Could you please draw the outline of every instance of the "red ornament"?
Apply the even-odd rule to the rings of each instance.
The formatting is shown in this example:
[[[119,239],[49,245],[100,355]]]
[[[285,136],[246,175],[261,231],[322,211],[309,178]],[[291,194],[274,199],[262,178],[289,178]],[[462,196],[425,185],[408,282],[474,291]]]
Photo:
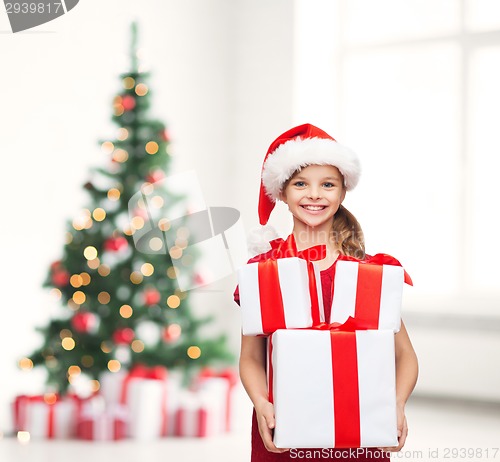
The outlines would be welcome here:
[[[64,269],[56,269],[52,274],[51,279],[54,286],[58,287],[62,287],[68,285],[70,278],[70,274]]]
[[[122,105],[125,111],[129,111],[135,108],[136,104],[135,98],[129,95],[125,95],[122,99]]]
[[[161,139],[166,142],[170,141],[170,135],[167,129],[164,129],[160,134]]]
[[[98,319],[96,315],[92,313],[88,312],[79,312],[75,314],[71,320],[71,324],[74,329],[78,332],[85,333],[94,333],[97,329],[98,323]]]
[[[144,301],[146,305],[151,306],[156,304],[160,302],[161,298],[160,292],[155,289],[146,289],[143,294],[144,297]]]
[[[159,169],[156,170],[152,172],[147,175],[146,180],[147,182],[152,183],[158,182],[165,178],[165,175],[163,171]]]
[[[56,260],[58,261],[55,261],[51,264],[50,269],[53,271],[57,269],[62,267],[62,262],[60,260]]]
[[[134,339],[135,335],[134,331],[130,328],[121,328],[116,330],[113,334],[113,340],[115,344],[119,345],[130,344]]]
[[[126,238],[122,236],[120,236],[115,238],[111,237],[106,240],[104,244],[104,248],[106,251],[117,252],[123,250],[125,250],[128,246],[128,242]]]
[[[181,335],[181,330],[180,326],[176,324],[172,324],[162,329],[162,338],[164,342],[168,343],[175,342]]]

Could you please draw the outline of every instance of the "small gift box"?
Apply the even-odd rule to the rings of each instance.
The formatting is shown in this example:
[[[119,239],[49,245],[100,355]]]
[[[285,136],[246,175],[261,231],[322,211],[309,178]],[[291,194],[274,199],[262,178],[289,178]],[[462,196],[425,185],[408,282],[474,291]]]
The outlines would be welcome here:
[[[149,368],[141,365],[136,365],[129,372],[123,381],[121,395],[121,403],[126,405],[129,410],[129,415],[128,436],[134,439],[145,440],[155,439],[166,435],[167,429],[167,384],[168,378],[167,371],[164,367],[158,366]]]
[[[77,396],[69,395],[62,397],[53,393],[49,393],[44,395],[21,395],[16,397],[13,405],[14,423],[15,431],[27,431],[33,439],[43,438],[50,439],[64,439],[74,437],[79,414],[82,401]]]
[[[388,447],[397,445],[397,430],[395,384],[394,332],[388,330],[382,331],[369,330],[350,332],[305,329],[301,330],[279,330],[272,335],[269,344],[270,365],[268,378],[270,399],[274,402],[275,418],[274,442],[278,448],[302,447],[307,448]]]
[[[319,268],[313,263],[297,257],[291,257],[252,263],[246,265],[239,269],[238,274],[240,301],[242,312],[242,329],[243,335],[267,335],[278,329],[308,327],[324,321],[324,313]]]
[[[200,372],[195,381],[195,389],[200,392],[209,393],[218,410],[218,415],[221,417],[217,423],[217,433],[230,432],[233,426],[233,421],[232,417],[234,412],[233,407],[235,387],[239,380],[238,376],[235,370],[231,369],[227,369],[220,371],[216,371],[210,368],[203,368]]]
[[[179,405],[175,414],[175,436],[184,437],[204,437],[213,436],[220,433],[221,429],[220,422],[223,415],[222,409],[218,405],[217,401],[214,401],[212,393],[189,390],[183,390],[179,397]]]
[[[128,371],[122,369],[117,372],[104,372],[100,374],[99,379],[100,386],[99,393],[104,399],[106,405],[120,404],[122,399],[123,391],[123,387],[126,376],[127,378]]]
[[[343,255],[339,256],[335,264],[335,274],[333,288],[331,315],[331,322],[343,323],[351,316],[364,322],[369,329],[390,329],[397,333],[400,329],[401,317],[402,294],[404,282],[412,285],[411,279],[396,259],[386,254],[378,254],[363,261]]]
[[[105,373],[100,376],[101,387],[100,392],[108,407],[117,404],[125,405],[129,410],[129,420],[127,432],[127,436],[137,439],[145,440],[158,438],[167,434],[167,399],[168,373],[166,368],[159,366],[149,368],[138,363],[128,371],[121,371],[117,373]]]
[[[125,438],[127,429],[128,419],[128,411],[126,407],[122,405],[115,404],[105,409],[97,409],[90,407],[84,407],[81,414],[77,427],[77,437],[84,440],[105,441],[120,440]]]

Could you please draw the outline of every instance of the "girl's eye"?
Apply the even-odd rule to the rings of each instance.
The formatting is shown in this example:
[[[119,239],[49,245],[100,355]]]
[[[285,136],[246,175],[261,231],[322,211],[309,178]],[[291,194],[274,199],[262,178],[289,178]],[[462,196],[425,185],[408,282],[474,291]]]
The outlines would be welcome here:
[[[334,187],[334,184],[329,182],[327,182],[322,185],[327,188],[331,188]]]
[[[294,183],[294,186],[300,187],[304,187],[305,186],[305,182],[301,181],[298,181]]]

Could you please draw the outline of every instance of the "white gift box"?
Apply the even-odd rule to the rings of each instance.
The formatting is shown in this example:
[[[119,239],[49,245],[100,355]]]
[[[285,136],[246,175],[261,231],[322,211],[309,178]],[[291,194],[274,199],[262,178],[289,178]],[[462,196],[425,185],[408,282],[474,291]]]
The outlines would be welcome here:
[[[320,322],[324,322],[324,312],[320,274],[317,264],[295,257],[246,264],[238,270],[239,291],[242,316],[242,327],[243,335],[267,335],[278,329],[311,327],[314,323],[314,319]],[[308,269],[308,265],[312,265],[314,272],[315,293],[311,293]],[[312,299],[314,299],[318,311],[313,314]],[[269,278],[269,272],[277,273],[277,277]],[[274,270],[269,268],[262,270],[267,265],[275,266]],[[273,291],[273,296],[269,298],[268,293]],[[262,283],[268,284],[267,288],[262,287]]]
[[[126,431],[128,419],[128,410],[124,405],[114,404],[105,409],[94,406],[84,406],[79,421],[77,429],[77,436],[81,439],[99,441],[105,441],[120,440],[126,437]]]
[[[231,404],[233,400],[231,398],[233,391],[228,380],[220,377],[208,377],[201,380],[197,389],[199,393],[203,393],[210,396],[210,400],[217,412],[218,419],[214,423],[214,433],[219,434],[225,432],[231,428],[230,415],[231,417]]]
[[[153,379],[134,374],[134,370],[115,373],[102,373],[101,378],[101,387],[100,392],[104,397],[107,407],[119,404],[125,404],[129,410],[129,419],[127,431],[127,436],[134,439],[143,440],[151,440],[167,435],[167,409],[168,403],[167,393],[168,379],[166,375],[164,379]]]
[[[281,448],[388,447],[397,445],[397,422],[396,411],[394,333],[388,330],[382,331],[368,330],[364,331],[331,333],[327,330],[279,330],[272,335],[270,345],[271,366],[269,374],[270,398],[274,401],[275,418],[274,443]]]
[[[56,402],[52,404],[45,402],[42,396],[32,396],[30,397],[20,397],[18,407],[18,426],[17,430],[27,431],[32,439],[63,439],[72,438],[75,434],[78,416],[79,404],[76,399],[70,398],[58,398]]]
[[[369,322],[369,329],[390,329],[397,333],[400,329],[401,317],[402,294],[404,283],[404,270],[401,266],[389,265],[380,265],[338,260],[336,264],[331,314],[331,322],[344,323],[350,316]]]
[[[127,375],[127,370],[121,370],[118,372],[105,372],[99,375],[99,379],[100,387],[99,392],[104,398],[106,405],[120,404],[121,402],[123,386],[123,383]]]
[[[213,400],[213,394],[209,392],[204,392],[187,390],[183,390],[179,396],[180,402],[175,414],[175,435],[183,437],[202,437],[213,436],[221,433],[221,427],[220,423],[222,415],[222,410],[218,407],[218,403]]]
[[[166,409],[167,405],[167,380],[162,380],[138,378],[131,378],[127,386],[127,404],[130,414],[128,429],[128,436],[134,439],[143,440],[151,440],[166,435],[167,415]]]

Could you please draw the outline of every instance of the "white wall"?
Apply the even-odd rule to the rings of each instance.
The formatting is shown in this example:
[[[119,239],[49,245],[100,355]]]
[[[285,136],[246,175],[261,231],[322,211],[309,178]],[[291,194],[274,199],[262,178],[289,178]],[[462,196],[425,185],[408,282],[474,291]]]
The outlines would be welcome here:
[[[347,194],[345,203],[363,224],[369,253],[388,252],[400,258],[414,278],[415,288],[406,288],[403,314],[420,361],[420,373],[416,394],[495,401],[500,401],[500,371],[491,362],[500,354],[500,318],[498,314],[498,286],[467,292],[472,279],[496,280],[495,262],[488,254],[483,275],[468,273],[469,278],[449,288],[446,283],[455,279],[455,273],[469,266],[453,262],[453,258],[473,251],[473,242],[479,246],[476,253],[485,256],[483,239],[461,241],[462,225],[441,226],[440,222],[451,222],[447,214],[454,212],[463,217],[463,195],[471,198],[454,166],[464,161],[459,149],[464,134],[470,127],[481,126],[481,136],[476,136],[468,157],[466,175],[475,170],[475,159],[490,153],[494,131],[491,124],[498,121],[498,112],[467,112],[468,126],[458,126],[460,101],[468,94],[460,80],[474,74],[476,66],[453,68],[461,56],[455,44],[464,38],[458,33],[437,44],[427,42],[435,30],[447,35],[447,24],[459,22],[452,12],[460,9],[457,2],[437,2],[384,0],[376,3],[366,0],[296,0],[294,115],[297,122],[307,117],[359,153],[363,169],[362,179],[356,190]],[[499,45],[500,10],[491,4],[471,2],[463,19],[473,22],[472,9],[477,8],[492,20],[487,24],[488,34],[472,38],[496,51]],[[489,56],[491,67],[479,80],[485,89],[470,100],[487,108],[493,108],[498,71],[497,60]],[[497,190],[490,189],[472,200],[474,209],[494,211],[497,201]],[[401,53],[401,63],[372,51],[383,43],[391,53]],[[497,214],[484,212],[478,220],[469,220],[483,229],[496,229],[484,222]],[[423,47],[430,51],[429,56],[410,40],[425,36]],[[435,217],[428,210],[446,199],[457,207],[437,205]],[[399,48],[406,40],[413,44],[418,51]],[[446,236],[436,248],[434,231]],[[444,178],[458,185],[457,191],[440,181]],[[450,56],[433,56],[450,47]],[[352,65],[364,53],[371,58]],[[483,172],[481,184],[488,185]],[[422,196],[424,189],[430,197]],[[389,36],[394,41],[385,43]],[[447,244],[453,251],[445,250]]]
[[[242,210],[245,226],[255,225],[259,170],[267,147],[275,134],[287,129],[291,121],[293,4],[289,1],[175,0],[156,1],[86,0],[62,18],[24,33],[10,34],[6,16],[0,15],[0,50],[3,71],[0,79],[1,121],[0,151],[4,162],[0,174],[0,185],[3,201],[1,236],[1,268],[3,321],[0,326],[0,432],[9,430],[8,402],[17,392],[34,392],[41,389],[41,374],[19,372],[16,367],[16,360],[37,346],[40,340],[33,329],[59,310],[41,287],[49,264],[61,254],[66,221],[88,203],[81,186],[88,178],[89,167],[105,163],[96,140],[114,136],[114,126],[110,123],[112,97],[119,89],[118,75],[128,67],[129,23],[134,19],[139,20],[141,43],[152,74],[153,112],[169,124],[176,158],[175,171],[196,169],[208,204],[232,206]],[[228,279],[195,296],[200,311],[213,311],[218,316],[219,326],[228,332],[236,355],[239,347],[239,314],[230,299],[235,278]]]

